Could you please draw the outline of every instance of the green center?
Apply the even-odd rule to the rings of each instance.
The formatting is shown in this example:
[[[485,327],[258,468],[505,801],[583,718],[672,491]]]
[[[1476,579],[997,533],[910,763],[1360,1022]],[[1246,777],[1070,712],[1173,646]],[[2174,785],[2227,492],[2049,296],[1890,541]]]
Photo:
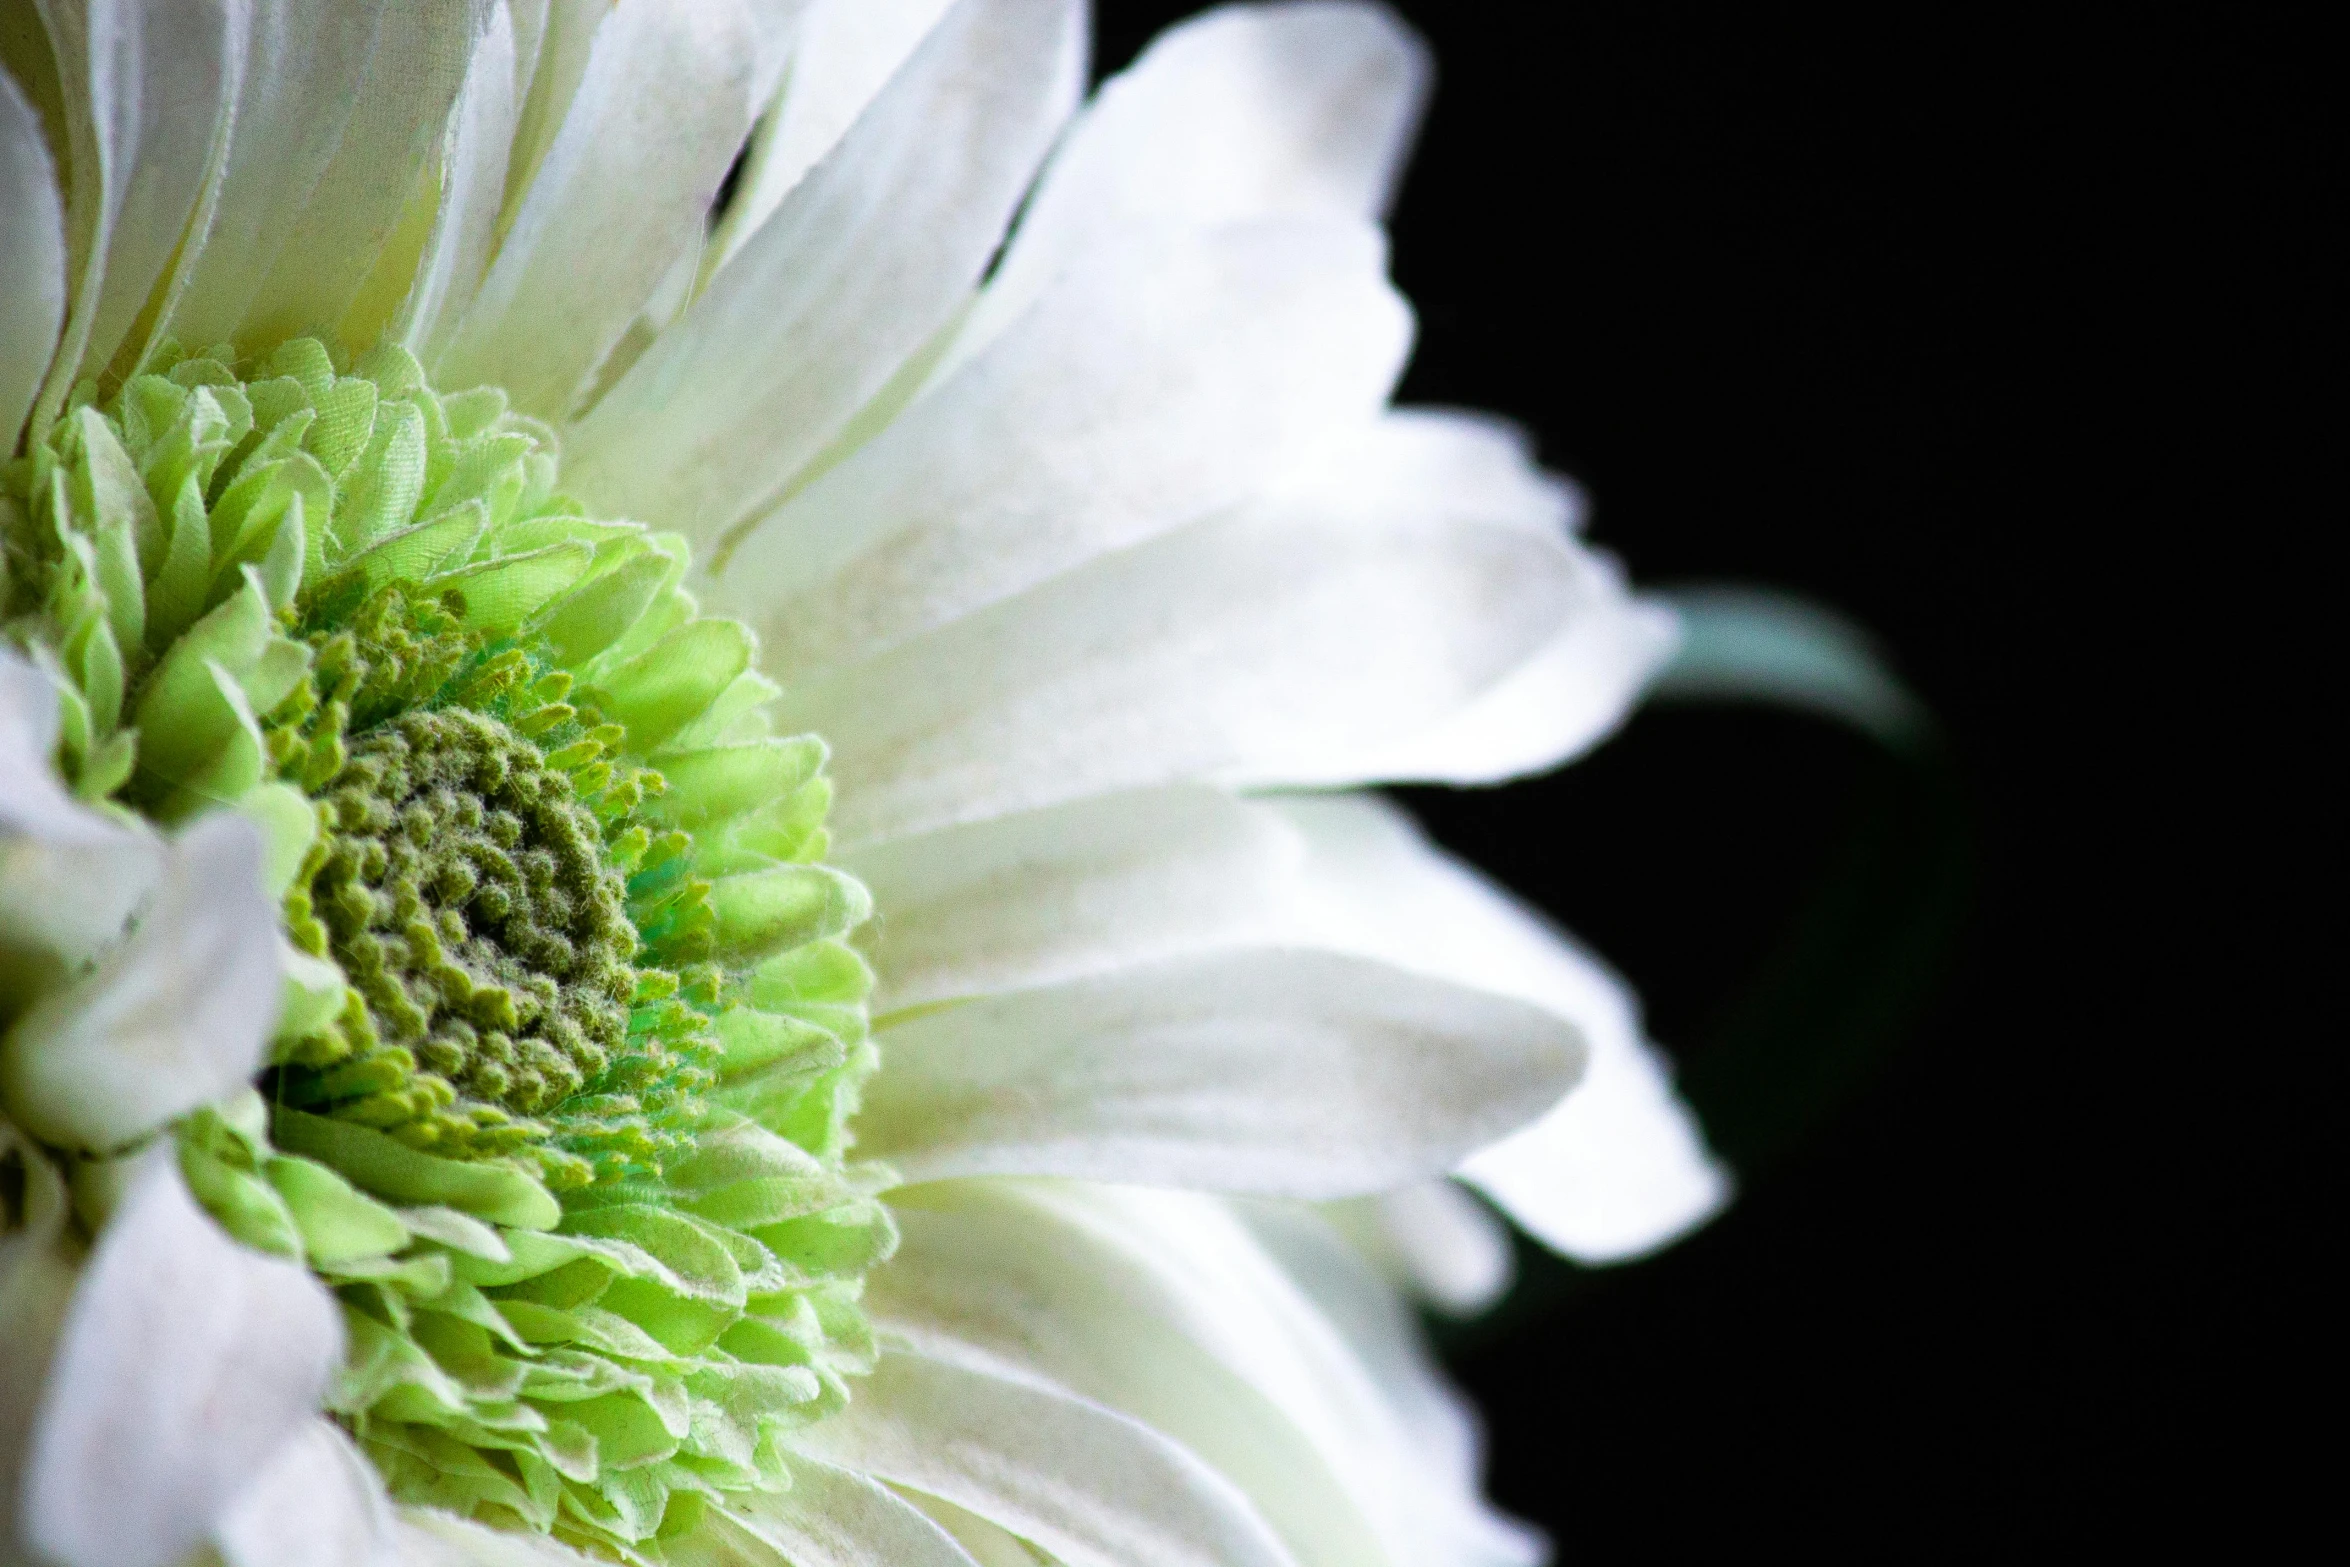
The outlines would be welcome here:
[[[895,1245],[878,1169],[850,1162],[847,1124],[876,1059],[865,1030],[870,971],[845,938],[870,910],[861,886],[823,865],[830,789],[820,740],[771,735],[750,632],[697,611],[683,540],[591,516],[559,491],[554,436],[491,389],[436,393],[404,352],[379,348],[353,374],[321,343],[298,339],[258,359],[169,350],[102,401],[88,386],[0,477],[0,630],[60,679],[62,776],[92,805],[169,830],[204,811],[238,809],[264,828],[297,968],[257,1097],[198,1112],[176,1129],[190,1190],[235,1236],[309,1265],[343,1300],[350,1349],[330,1402],[401,1497],[658,1563],[662,1541],[731,1493],[789,1485],[785,1433],[841,1407],[874,1351],[859,1305],[863,1273]]]

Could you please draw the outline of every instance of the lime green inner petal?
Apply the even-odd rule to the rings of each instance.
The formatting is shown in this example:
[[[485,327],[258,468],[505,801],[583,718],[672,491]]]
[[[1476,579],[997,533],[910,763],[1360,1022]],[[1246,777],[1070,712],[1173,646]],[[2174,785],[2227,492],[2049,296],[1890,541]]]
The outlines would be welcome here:
[[[553,436],[490,389],[436,394],[407,354],[379,349],[352,374],[319,342],[298,339],[257,361],[169,352],[101,404],[85,387],[45,441],[0,472],[0,603],[7,635],[60,678],[63,775],[94,806],[171,825],[209,809],[241,809],[267,833],[296,964],[272,1064],[249,1104],[198,1113],[178,1129],[182,1165],[200,1201],[247,1244],[307,1262],[344,1300],[351,1350],[331,1401],[401,1496],[648,1560],[713,1497],[788,1484],[781,1435],[841,1405],[873,1350],[858,1304],[863,1273],[895,1245],[877,1170],[848,1163],[845,1126],[875,1060],[864,1017],[871,973],[843,939],[870,909],[862,887],[822,864],[830,792],[820,740],[771,735],[749,632],[697,612],[681,539],[587,516],[559,493]]]

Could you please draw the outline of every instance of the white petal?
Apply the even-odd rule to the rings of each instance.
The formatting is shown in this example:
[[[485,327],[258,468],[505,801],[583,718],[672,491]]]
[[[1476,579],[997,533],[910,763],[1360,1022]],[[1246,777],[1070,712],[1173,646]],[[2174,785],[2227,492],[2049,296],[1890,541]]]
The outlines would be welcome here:
[[[1445,1312],[1468,1315],[1488,1307],[1506,1292],[1515,1275],[1509,1230],[1497,1217],[1450,1181],[1438,1179],[1331,1206],[1325,1214],[1369,1260],[1395,1282]]]
[[[338,1426],[320,1417],[302,1427],[238,1496],[220,1520],[215,1544],[229,1567],[390,1567],[399,1560],[392,1515],[377,1473]]]
[[[1401,1411],[1371,1378],[1370,1367],[1222,1203],[1191,1194],[990,1179],[906,1189],[892,1197],[903,1235],[899,1254],[869,1278],[869,1306],[883,1323],[951,1336],[1023,1364],[1180,1441],[1247,1491],[1305,1567],[1423,1566],[1414,1519],[1483,1512],[1453,1469],[1433,1464]]]
[[[765,112],[772,102],[790,58],[792,47],[811,9],[813,0],[747,0],[746,7],[753,30],[755,62],[749,98],[756,112]]]
[[[246,57],[230,144],[210,225],[171,315],[168,330],[191,348],[227,340],[237,332],[292,229],[291,217],[307,205],[342,141],[374,50],[385,0],[249,0]]]
[[[1273,937],[1303,846],[1279,821],[1208,788],[1181,788],[1114,795],[881,843],[842,856],[841,865],[866,884],[880,913],[866,931],[880,979],[874,1000],[876,1014],[944,999],[1034,986],[1102,972],[1208,946]]]
[[[881,1042],[889,1068],[872,1082],[858,1125],[861,1152],[888,1160],[912,1181],[975,1174],[1052,1174],[1322,1198],[1375,1190],[1434,1173],[1542,1112],[1572,1083],[1580,1058],[1573,1030],[1539,1008],[1333,953],[1258,949],[1204,954],[929,1012],[886,1031]]]
[[[229,8],[200,0],[37,0],[57,60],[70,140],[71,193],[68,208],[75,284],[62,350],[50,369],[43,405],[53,408],[76,374],[95,374],[109,363],[176,252],[226,149],[231,106],[237,93],[243,39],[232,35]]]
[[[81,982],[43,995],[0,1041],[0,1096],[19,1123],[51,1143],[100,1150],[119,1147],[179,1114],[244,1086],[258,1069],[280,1000],[275,911],[262,885],[262,842],[254,826],[225,811],[199,820],[172,845],[161,884],[133,932]]]
[[[836,144],[936,24],[952,0],[813,0],[792,23],[782,92],[754,145],[733,205],[714,237],[721,264],[759,229],[801,179]]]
[[[749,91],[756,44],[746,12],[733,0],[674,7],[660,0],[620,0],[596,30],[584,75],[467,314],[433,368],[441,384],[496,383],[524,410],[561,419],[677,258],[698,245],[713,196],[751,123]]]
[[[566,440],[566,486],[605,512],[681,528],[706,543],[758,506],[767,505],[967,298],[1061,119],[1082,52],[1082,7],[1073,0],[961,0],[818,168],[812,171],[681,321],[667,330]]]
[[[1632,598],[1614,561],[1570,540],[1581,521],[1582,503],[1573,487],[1536,466],[1525,434],[1500,420],[1448,410],[1394,410],[1289,476],[1260,504],[1304,508],[1357,520],[1364,527],[1461,520],[1524,530],[1565,543],[1572,565],[1572,587],[1548,641],[1498,680],[1431,724],[1383,732],[1359,748],[1329,750],[1283,780],[1295,785],[1349,784],[1369,779],[1486,782],[1554,766],[1600,740],[1621,721],[1674,646],[1673,616],[1660,606]]]
[[[976,1567],[970,1555],[916,1507],[867,1477],[802,1455],[790,1459],[791,1488],[782,1493],[748,1493],[728,1497],[724,1507],[734,1528],[747,1531],[757,1544],[774,1548],[791,1567]],[[670,1544],[665,1558],[671,1567],[734,1567],[740,1555],[731,1549],[731,1531],[721,1524],[706,1531],[714,1537],[707,1543],[696,1537]]]
[[[0,70],[0,277],[8,280],[4,297],[0,297],[0,447],[14,453],[17,436],[56,348],[65,308],[66,249],[63,213],[59,203],[54,162],[45,141],[39,116],[12,78]],[[6,784],[0,781],[0,803],[10,798]]]
[[[477,291],[490,256],[518,113],[516,44],[511,9],[502,3],[495,8],[451,111],[443,158],[439,208],[395,327],[396,338],[423,362],[433,362]]]
[[[1340,1335],[1392,1414],[1403,1448],[1424,1472],[1445,1482],[1413,1486],[1399,1523],[1411,1543],[1402,1554],[1414,1562],[1534,1567],[1550,1555],[1539,1537],[1481,1504],[1483,1437],[1472,1405],[1441,1376],[1410,1308],[1317,1213],[1298,1204],[1235,1202],[1245,1224]]]
[[[1673,1092],[1668,1070],[1652,1048],[1628,1032],[1612,1048],[1595,1035],[1590,1068],[1577,1090],[1535,1124],[1468,1159],[1460,1175],[1500,1205],[1520,1226],[1555,1250],[1589,1265],[1625,1261],[1656,1251],[1710,1219],[1728,1203],[1733,1183],[1729,1170],[1709,1154],[1694,1116]]]
[[[823,733],[834,746],[835,830],[846,844],[1105,792],[1189,780],[1256,785],[1323,770],[1326,756],[1355,754],[1373,738],[1451,713],[1539,647],[1573,604],[1579,568],[1564,544],[1513,529],[1450,521],[1377,529],[1350,517],[1248,511],[1118,553],[860,666],[798,685],[783,698],[780,722]]]
[[[275,221],[283,238],[267,277],[247,309],[238,334],[240,342],[267,343],[342,323],[429,173],[486,14],[485,0],[399,0],[385,8],[340,141],[288,234],[282,212]]]
[[[1619,573],[1603,558],[1585,557],[1595,567],[1581,601],[1558,633],[1535,654],[1457,711],[1425,730],[1382,740],[1353,754],[1333,754],[1316,769],[1300,769],[1286,781],[1301,787],[1368,780],[1486,784],[1553,768],[1597,744],[1618,728],[1670,658],[1678,640],[1673,613],[1653,600],[1635,599],[1623,590]]]
[[[944,1359],[945,1345],[892,1345],[846,1409],[793,1438],[795,1446],[884,1480],[944,1498],[1036,1543],[1073,1567],[1184,1567],[1276,1567],[1291,1560],[1240,1493],[1179,1446],[1142,1425],[1043,1382],[965,1355]]]
[[[1662,1062],[1642,1038],[1634,1000],[1619,979],[1540,918],[1424,842],[1403,814],[1383,802],[1359,797],[1271,801],[1309,841],[1310,924],[1332,945],[1533,1002],[1572,1022],[1589,1046],[1589,1065],[1581,1084],[1538,1122],[1468,1160],[1460,1172],[1536,1237],[1580,1261],[1618,1261],[1661,1246],[1718,1212],[1731,1191],[1728,1172],[1707,1150],[1693,1116],[1674,1098]]]
[[[1127,233],[1092,250],[988,349],[750,533],[713,588],[718,599],[762,630],[771,667],[797,671],[865,657],[1092,559],[1243,499],[1329,434],[1370,417],[1385,398],[1409,343],[1409,312],[1383,279],[1383,239],[1367,223],[1280,219],[1201,234]]]
[[[65,1567],[168,1567],[198,1543],[229,1504],[313,1412],[341,1348],[340,1320],[332,1296],[303,1270],[236,1245],[196,1206],[184,1189],[170,1148],[150,1153],[99,1241],[78,1286],[48,1384],[24,1491],[28,1536]]]
[[[966,352],[1015,316],[1090,239],[1121,224],[1202,228],[1274,215],[1377,218],[1388,202],[1425,98],[1430,71],[1426,50],[1390,13],[1366,4],[1222,7],[1167,30],[1127,70],[1105,84],[1057,153],[958,352]]]
[[[51,759],[59,727],[58,694],[48,675],[9,648],[0,645],[0,832],[25,834],[53,841],[89,842],[110,834],[105,822],[74,803],[56,777]]]
[[[494,1528],[425,1508],[401,1507],[396,1527],[402,1567],[597,1567],[597,1563],[540,1535]]]

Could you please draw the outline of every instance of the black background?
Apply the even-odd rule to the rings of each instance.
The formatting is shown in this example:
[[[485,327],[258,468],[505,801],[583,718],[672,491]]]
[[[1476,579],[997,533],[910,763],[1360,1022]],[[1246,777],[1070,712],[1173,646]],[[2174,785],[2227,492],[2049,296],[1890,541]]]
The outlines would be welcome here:
[[[1950,1542],[2112,1533],[2121,1508],[2175,1525],[2216,1494],[2197,1458],[2200,1401],[2235,1350],[2204,1309],[2260,1259],[2263,1204],[2232,1197],[2234,1097],[2207,1064],[2250,1020],[2209,1021],[2193,988],[2256,949],[2238,921],[2196,925],[2236,851],[2207,839],[2186,774],[2254,726],[2217,622],[2244,592],[2265,450],[2304,439],[2311,415],[2227,422],[2262,393],[2248,356],[2300,352],[2285,302],[2292,238],[2268,225],[2288,148],[2315,139],[2315,114],[2290,78],[2319,52],[2180,20],[2062,34],[2044,18],[1896,8],[1897,14],[1448,2],[1399,6],[1434,46],[1439,85],[1392,227],[1395,277],[1419,310],[1420,343],[1400,398],[1490,408],[1519,421],[1592,498],[1591,534],[1648,583],[1741,579],[1810,593],[1872,627],[1944,725],[1947,757],[1921,771],[1821,722],[1748,710],[1654,708],[1564,772],[1497,791],[1409,793],[1434,832],[1609,954],[1645,996],[1652,1030],[1698,1079],[1801,939],[1811,990],[1776,1025],[1800,1041],[1806,1013],[1861,1066],[1823,1124],[1749,1169],[1739,1204],[1696,1238],[1640,1266],[1577,1276],[1532,1258],[1532,1305],[1442,1337],[1490,1425],[1492,1495],[1585,1560],[1769,1541],[1917,1554]],[[1187,4],[1100,4],[1096,68],[1113,71]],[[1870,1004],[1835,1016],[1838,983]],[[1846,920],[1822,950],[1821,906]]]

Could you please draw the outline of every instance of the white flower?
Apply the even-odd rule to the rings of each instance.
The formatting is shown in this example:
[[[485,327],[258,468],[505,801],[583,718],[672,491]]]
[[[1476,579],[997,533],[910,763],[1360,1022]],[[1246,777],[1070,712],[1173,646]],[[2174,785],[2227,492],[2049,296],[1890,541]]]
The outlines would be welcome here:
[[[1080,109],[1087,18],[1080,0],[45,0],[0,33],[0,430],[25,433],[1,582],[25,658],[0,649],[0,1521],[25,1548],[72,1567],[162,1565],[209,1539],[235,1564],[574,1559],[515,1510],[543,1504],[558,1533],[634,1559],[691,1563],[1484,1563],[1535,1559],[1477,1497],[1475,1438],[1387,1286],[1307,1207],[1255,1200],[1373,1198],[1394,1252],[1432,1295],[1467,1302],[1497,1282],[1484,1212],[1442,1181],[1455,1170],[1539,1237],[1596,1261],[1638,1254],[1703,1221],[1725,1184],[1611,974],[1472,873],[1428,846],[1393,808],[1342,789],[1391,779],[1482,783],[1558,764],[1608,733],[1670,652],[1671,615],[1578,540],[1572,491],[1533,466],[1518,435],[1479,416],[1388,408],[1411,317],[1385,280],[1380,218],[1416,121],[1426,64],[1384,12],[1356,3],[1226,7],[1170,33]],[[871,1017],[883,1064],[862,1086],[855,1152],[905,1181],[823,1310],[865,1281],[883,1353],[817,1419],[740,1410],[693,1379],[741,1351],[622,1336],[597,1351],[665,1430],[627,1462],[480,1381],[427,1416],[320,1387],[340,1354],[327,1282],[443,1379],[521,1375],[551,1340],[465,1280],[557,1215],[561,1154],[425,1198],[361,1158],[285,1144],[327,1121],[238,1091],[264,1065],[280,1096],[338,1007],[374,1005],[352,953],[267,912],[273,894],[304,900],[333,815],[283,739],[341,743],[321,702],[331,649],[298,636],[332,574],[455,585],[473,642],[494,632],[564,675],[531,715],[568,737],[571,671],[626,721],[601,742],[714,799],[688,757],[820,734],[830,749],[829,853],[820,834],[747,863],[729,812],[674,817],[725,897],[820,891],[791,941],[843,952],[870,890]],[[651,738],[633,727],[685,645],[658,639],[735,616],[758,633],[759,667],[730,667]],[[562,1260],[680,1298],[683,1264],[564,1217]],[[204,1146],[278,1195],[266,1214],[310,1271],[234,1244]],[[488,493],[479,522],[417,508],[467,441],[499,443],[513,490]],[[218,419],[191,491],[119,385]],[[301,384],[265,504],[205,488],[268,445],[264,381]],[[824,1016],[808,993],[774,1003],[829,1041],[855,1103],[860,992]],[[760,1122],[693,1156],[806,1159]],[[323,1396],[392,1465],[398,1510],[341,1426],[307,1416]],[[305,335],[376,351],[356,375]]]

